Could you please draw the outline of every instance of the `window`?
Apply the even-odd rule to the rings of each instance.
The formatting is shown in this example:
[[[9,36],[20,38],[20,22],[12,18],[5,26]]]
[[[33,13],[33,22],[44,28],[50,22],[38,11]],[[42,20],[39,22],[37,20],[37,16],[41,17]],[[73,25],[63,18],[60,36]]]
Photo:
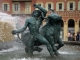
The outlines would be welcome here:
[[[31,4],[27,2],[26,1],[25,6],[26,14],[30,14],[31,12]]]
[[[78,3],[78,10],[80,10],[80,0]]]
[[[4,11],[8,11],[8,4],[4,4]]]
[[[51,8],[51,4],[48,4],[48,8]]]
[[[26,4],[27,13],[28,11],[29,13],[29,10],[30,4]]]
[[[26,8],[29,8],[31,6],[28,4],[26,4]]]
[[[40,6],[41,6],[41,4],[37,4]]]
[[[59,10],[62,10],[62,3],[60,3],[59,6]]]
[[[70,10],[73,10],[73,3],[70,3]]]
[[[19,11],[19,4],[14,4],[14,7],[15,11]]]

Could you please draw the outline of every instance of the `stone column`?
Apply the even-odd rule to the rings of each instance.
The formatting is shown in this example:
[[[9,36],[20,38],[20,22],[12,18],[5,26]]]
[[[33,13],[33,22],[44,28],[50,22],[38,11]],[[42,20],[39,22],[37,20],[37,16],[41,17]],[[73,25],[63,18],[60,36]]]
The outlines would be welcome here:
[[[64,41],[68,41],[67,37],[68,29],[68,25],[66,21],[64,21],[64,30],[63,28],[64,32]]]
[[[77,21],[75,21],[75,35],[79,30],[79,22]]]

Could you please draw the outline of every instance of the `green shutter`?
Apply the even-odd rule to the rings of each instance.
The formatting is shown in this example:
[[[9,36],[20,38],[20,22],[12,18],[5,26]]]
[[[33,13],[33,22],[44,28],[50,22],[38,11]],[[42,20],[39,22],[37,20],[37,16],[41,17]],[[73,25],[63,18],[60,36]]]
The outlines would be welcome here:
[[[78,3],[78,10],[80,10],[80,0]]]
[[[45,7],[48,12],[48,4],[47,2]]]
[[[8,7],[8,11],[10,11],[10,6],[11,5],[7,4],[8,5],[7,9]]]
[[[73,10],[75,10],[75,5],[76,5],[74,1],[73,3]]]
[[[18,12],[20,12],[20,2],[18,5],[18,10],[19,8]]]
[[[4,4],[2,4],[2,11],[4,11]]]
[[[64,11],[64,3],[62,1],[62,11]]]
[[[54,9],[54,6],[52,2],[51,5],[51,9]]]
[[[56,5],[56,11],[59,11],[59,6],[57,2]]]
[[[70,9],[70,6],[68,1],[67,3],[67,11],[71,10]]]

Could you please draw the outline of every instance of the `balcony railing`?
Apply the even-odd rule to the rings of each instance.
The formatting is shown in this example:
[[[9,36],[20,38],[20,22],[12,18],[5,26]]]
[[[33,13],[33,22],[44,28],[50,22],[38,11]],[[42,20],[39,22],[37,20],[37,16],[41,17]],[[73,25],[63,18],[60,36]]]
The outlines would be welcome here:
[[[80,11],[57,11],[55,12],[63,17],[80,17]]]
[[[67,14],[72,13],[80,13],[79,9],[78,11],[74,10],[72,11],[56,11],[56,13],[69,13]]]
[[[11,0],[14,1],[33,1],[31,0]]]

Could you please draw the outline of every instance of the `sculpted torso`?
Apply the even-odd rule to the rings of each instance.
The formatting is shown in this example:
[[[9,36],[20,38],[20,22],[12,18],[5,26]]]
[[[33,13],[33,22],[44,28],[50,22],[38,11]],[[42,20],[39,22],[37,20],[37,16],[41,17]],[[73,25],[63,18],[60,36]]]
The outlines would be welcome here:
[[[37,35],[39,32],[40,24],[39,19],[35,19],[33,16],[32,18],[28,19],[28,27],[30,31],[31,34],[33,35]]]

